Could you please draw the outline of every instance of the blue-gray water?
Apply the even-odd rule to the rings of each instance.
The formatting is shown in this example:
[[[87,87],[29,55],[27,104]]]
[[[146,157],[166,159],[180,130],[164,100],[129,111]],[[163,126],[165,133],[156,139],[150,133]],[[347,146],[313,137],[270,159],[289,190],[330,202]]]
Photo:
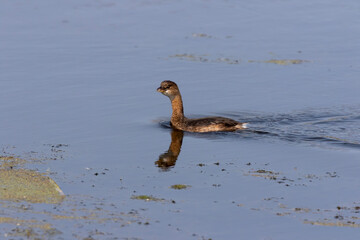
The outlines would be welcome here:
[[[27,233],[46,239],[132,239],[353,239],[360,237],[359,205],[360,135],[360,27],[360,3],[354,0],[345,2],[316,0],[312,1],[168,1],[112,0],[46,1],[2,0],[0,6],[0,142],[4,155],[14,155],[29,160],[28,168],[47,174],[57,183],[67,196],[61,204],[33,204],[26,202],[1,201],[0,239],[26,239]],[[235,133],[184,134],[180,153],[170,167],[159,167],[159,158],[168,152],[172,133],[168,125],[171,112],[169,100],[155,90],[165,78],[177,82],[183,95],[186,115],[193,116],[219,115],[249,122],[249,130]],[[139,195],[151,195],[164,201],[144,201],[131,198]],[[192,186],[183,190],[170,189],[175,183]],[[295,63],[269,60],[296,60]],[[173,135],[173,140],[181,142],[178,135]]]

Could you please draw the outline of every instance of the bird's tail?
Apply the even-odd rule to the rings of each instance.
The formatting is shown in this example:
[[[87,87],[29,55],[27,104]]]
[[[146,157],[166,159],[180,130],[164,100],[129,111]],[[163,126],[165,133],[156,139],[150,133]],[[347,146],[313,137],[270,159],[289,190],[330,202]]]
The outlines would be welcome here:
[[[247,129],[248,128],[248,124],[250,123],[241,123],[237,125],[238,127],[238,129]]]

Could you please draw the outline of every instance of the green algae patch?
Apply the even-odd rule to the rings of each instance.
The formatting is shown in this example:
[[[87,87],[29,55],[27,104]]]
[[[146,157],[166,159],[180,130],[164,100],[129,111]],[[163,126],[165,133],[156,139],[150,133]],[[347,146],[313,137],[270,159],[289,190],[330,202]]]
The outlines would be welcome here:
[[[57,184],[50,178],[39,173],[38,172],[24,169],[12,169],[8,170],[0,169],[0,200],[17,201],[26,201],[32,203],[50,203],[54,204],[59,203],[63,200],[65,196]]]
[[[360,224],[357,224],[353,222],[334,222],[316,221],[311,221],[305,220],[304,223],[307,224],[315,225],[320,226],[325,226],[342,227],[347,227],[360,228]]]
[[[274,172],[262,169],[255,171],[255,173],[261,173],[275,175],[273,174],[277,174],[279,173],[274,173]]]
[[[250,170],[249,175],[256,177],[261,177],[273,180],[276,180],[278,176],[281,173],[266,170],[262,169],[260,169],[255,171],[251,171]]]
[[[18,166],[21,166],[27,163],[27,161],[23,159],[14,157],[12,156],[0,156],[0,169],[5,168],[3,169],[16,167]]]
[[[239,59],[235,59],[224,57],[213,58],[206,54],[200,55],[189,54],[185,53],[186,54],[178,54],[168,56],[171,58],[175,58],[183,60],[199,62],[206,62],[219,63],[236,64],[240,64],[241,62],[241,60]]]
[[[311,61],[299,59],[271,59],[269,60],[262,61],[250,60],[247,62],[252,63],[256,62],[260,63],[262,62],[265,63],[271,63],[281,65],[287,65],[300,64],[309,62]]]
[[[40,229],[47,230],[52,229],[52,225],[48,223],[39,222],[38,220],[30,219],[23,219],[8,217],[0,217],[0,224],[5,223],[10,224],[14,224],[20,226],[30,226],[34,228],[38,228]]]
[[[294,59],[280,59],[282,60],[276,59],[270,59],[272,60],[263,61],[266,63],[272,63],[282,65],[300,64],[302,63],[309,62],[308,60]]]
[[[194,33],[193,32],[192,37],[197,38],[212,38],[214,37],[210,35],[205,33]]]
[[[54,228],[46,226],[42,227],[37,227],[37,225],[23,226],[20,224],[15,228],[11,230],[12,231],[3,235],[5,235],[11,239],[13,239],[13,237],[16,237],[16,239],[52,239],[57,235],[59,235],[63,233],[55,228]]]
[[[190,187],[192,186],[181,184],[176,184],[169,187],[173,189],[180,190],[185,189]]]
[[[153,201],[160,202],[165,201],[165,199],[157,198],[150,195],[134,195],[130,198],[133,199],[147,201]]]
[[[208,55],[198,55],[190,54],[184,53],[186,54],[179,54],[171,55],[168,57],[173,58],[177,58],[183,60],[193,61],[200,62],[206,62],[210,61],[209,58],[205,57]]]

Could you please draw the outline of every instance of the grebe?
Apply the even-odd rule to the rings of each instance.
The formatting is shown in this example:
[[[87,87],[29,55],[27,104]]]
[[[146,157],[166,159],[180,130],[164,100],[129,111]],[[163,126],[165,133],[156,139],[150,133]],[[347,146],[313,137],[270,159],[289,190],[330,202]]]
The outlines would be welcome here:
[[[183,108],[183,104],[180,92],[178,87],[176,83],[168,80],[164,80],[161,84],[157,91],[162,93],[170,99],[172,106],[172,110],[171,123],[172,127],[183,131],[194,132],[206,132],[229,131],[234,131],[243,129],[247,128],[245,123],[238,122],[232,119],[221,117],[211,117],[195,119],[189,119],[184,116]]]

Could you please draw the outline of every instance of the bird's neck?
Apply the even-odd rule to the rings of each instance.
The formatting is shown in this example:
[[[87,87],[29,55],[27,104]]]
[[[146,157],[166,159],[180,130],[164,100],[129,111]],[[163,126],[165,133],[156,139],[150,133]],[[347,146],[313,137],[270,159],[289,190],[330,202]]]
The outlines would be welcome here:
[[[183,109],[183,104],[182,99],[180,94],[175,96],[171,99],[172,109],[172,113],[171,120],[172,124],[179,123],[183,123],[185,119]]]

